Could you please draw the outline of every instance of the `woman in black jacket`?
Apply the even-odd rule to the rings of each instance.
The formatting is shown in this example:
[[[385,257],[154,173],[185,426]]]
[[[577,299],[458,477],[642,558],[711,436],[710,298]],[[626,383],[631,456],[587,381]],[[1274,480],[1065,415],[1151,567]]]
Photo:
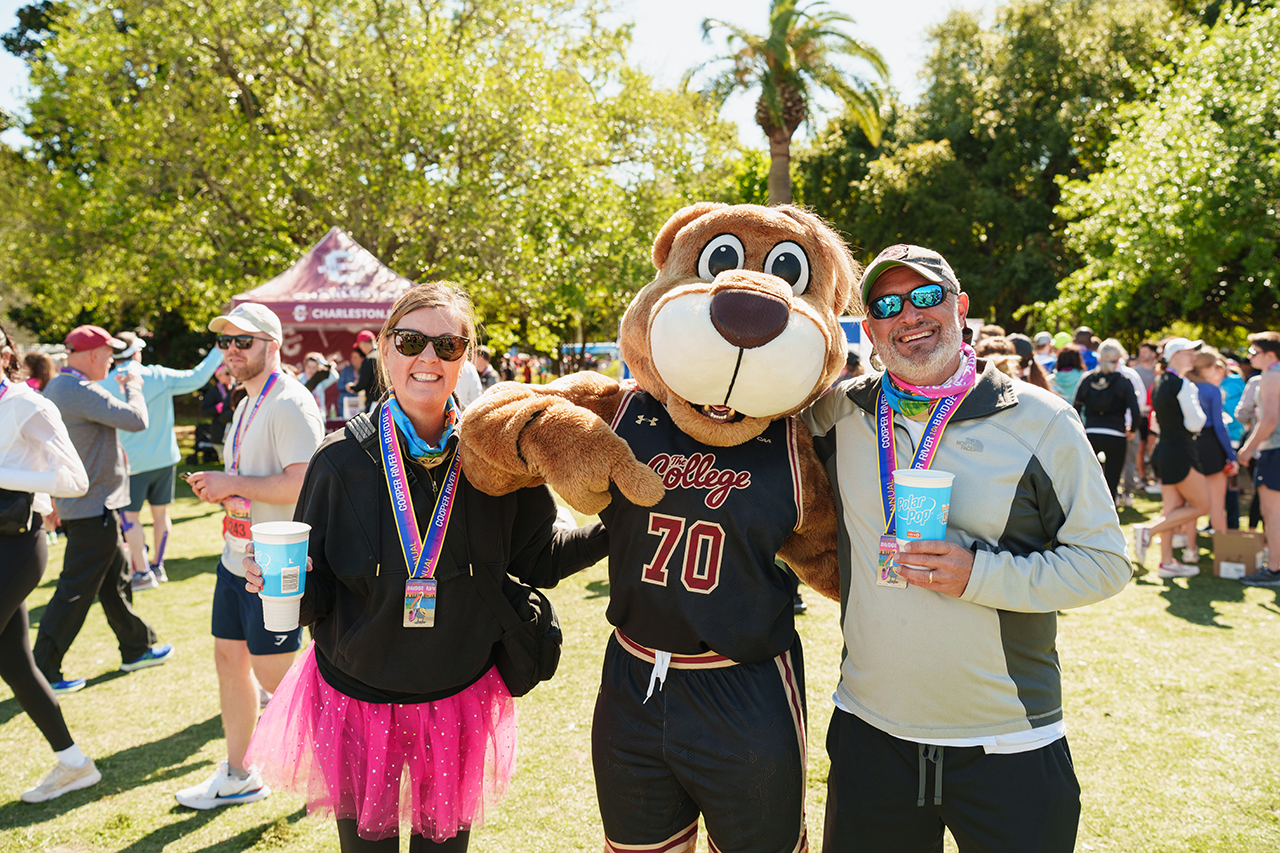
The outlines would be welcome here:
[[[308,796],[309,810],[335,813],[342,851],[397,850],[400,820],[411,824],[411,850],[466,851],[469,831],[506,790],[515,757],[516,705],[493,662],[501,628],[478,588],[481,573],[509,586],[508,574],[542,588],[607,556],[607,535],[599,524],[575,530],[555,530],[556,506],[547,487],[527,489],[495,499],[471,486],[456,457],[454,429],[460,414],[451,397],[465,356],[474,341],[474,318],[466,295],[441,282],[413,288],[395,304],[378,338],[389,393],[370,415],[377,435],[364,446],[347,431],[331,434],[311,460],[294,517],[311,525],[309,553],[312,564],[302,604],[301,623],[312,625],[314,641],[285,677],[259,722],[248,755],[268,780]],[[262,588],[258,568],[246,558],[249,591]]]
[[[1083,418],[1086,435],[1095,454],[1101,453],[1104,459],[1103,470],[1112,498],[1118,502],[1118,486],[1124,467],[1127,449],[1128,433],[1136,429],[1142,417],[1135,388],[1129,378],[1119,370],[1119,362],[1126,355],[1121,345],[1113,339],[1108,339],[1098,348],[1098,366],[1082,375],[1076,390],[1074,404]],[[1130,420],[1126,425],[1126,413]]]

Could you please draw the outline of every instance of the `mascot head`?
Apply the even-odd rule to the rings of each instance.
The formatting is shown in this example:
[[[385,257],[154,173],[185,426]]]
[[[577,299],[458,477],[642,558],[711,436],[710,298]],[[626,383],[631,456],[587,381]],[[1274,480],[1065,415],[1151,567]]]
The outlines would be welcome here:
[[[733,446],[757,437],[773,420],[796,413],[827,390],[845,362],[846,341],[837,320],[854,299],[859,270],[842,239],[819,218],[798,208],[699,203],[680,210],[662,227],[652,250],[658,277],[636,295],[621,323],[620,350],[641,388],[660,399],[681,430],[708,446]]]

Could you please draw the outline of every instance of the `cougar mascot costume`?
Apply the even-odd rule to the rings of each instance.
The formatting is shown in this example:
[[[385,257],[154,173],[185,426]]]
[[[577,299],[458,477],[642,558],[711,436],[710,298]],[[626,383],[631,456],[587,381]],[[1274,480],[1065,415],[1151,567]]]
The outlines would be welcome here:
[[[634,299],[622,320],[619,347],[636,380],[620,384],[594,372],[572,375],[542,387],[501,382],[469,409],[460,428],[462,463],[474,485],[496,495],[544,481],[584,513],[599,513],[611,534],[609,622],[616,628],[606,653],[592,731],[594,768],[608,851],[694,851],[699,814],[705,821],[712,850],[777,853],[808,850],[804,812],[806,743],[803,667],[790,584],[773,560],[777,554],[816,590],[836,600],[839,595],[834,497],[807,430],[793,415],[824,393],[845,362],[845,339],[837,321],[852,297],[858,271],[843,241],[818,218],[798,208],[700,203],[678,211],[660,231],[651,253],[659,274]]]

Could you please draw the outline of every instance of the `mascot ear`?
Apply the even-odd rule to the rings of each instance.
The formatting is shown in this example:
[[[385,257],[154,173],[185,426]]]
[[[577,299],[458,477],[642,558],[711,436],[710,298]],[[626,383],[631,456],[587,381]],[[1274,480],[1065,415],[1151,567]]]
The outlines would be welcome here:
[[[681,209],[668,220],[659,233],[655,240],[652,251],[652,259],[655,266],[659,271],[663,268],[667,260],[670,250],[680,229],[689,223],[712,211],[728,207],[725,203],[701,202]]]
[[[789,205],[783,205],[775,208],[808,229],[820,242],[827,263],[833,270],[833,292],[831,306],[837,317],[845,314],[866,315],[856,285],[861,279],[862,267],[853,258],[848,246],[824,220],[806,210]]]

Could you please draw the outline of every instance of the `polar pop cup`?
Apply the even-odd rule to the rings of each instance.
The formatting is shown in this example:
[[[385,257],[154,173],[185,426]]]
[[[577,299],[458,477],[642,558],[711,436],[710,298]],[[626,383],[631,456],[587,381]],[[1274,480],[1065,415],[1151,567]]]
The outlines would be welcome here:
[[[908,541],[939,540],[945,539],[954,474],[930,469],[897,469],[892,472],[894,483],[894,514],[895,534],[899,549]]]
[[[261,568],[264,586],[259,595],[263,605],[264,627],[269,631],[291,631],[298,628],[300,605],[305,589],[306,565],[310,525],[291,521],[262,522],[251,527],[251,534],[254,547],[253,559]]]

